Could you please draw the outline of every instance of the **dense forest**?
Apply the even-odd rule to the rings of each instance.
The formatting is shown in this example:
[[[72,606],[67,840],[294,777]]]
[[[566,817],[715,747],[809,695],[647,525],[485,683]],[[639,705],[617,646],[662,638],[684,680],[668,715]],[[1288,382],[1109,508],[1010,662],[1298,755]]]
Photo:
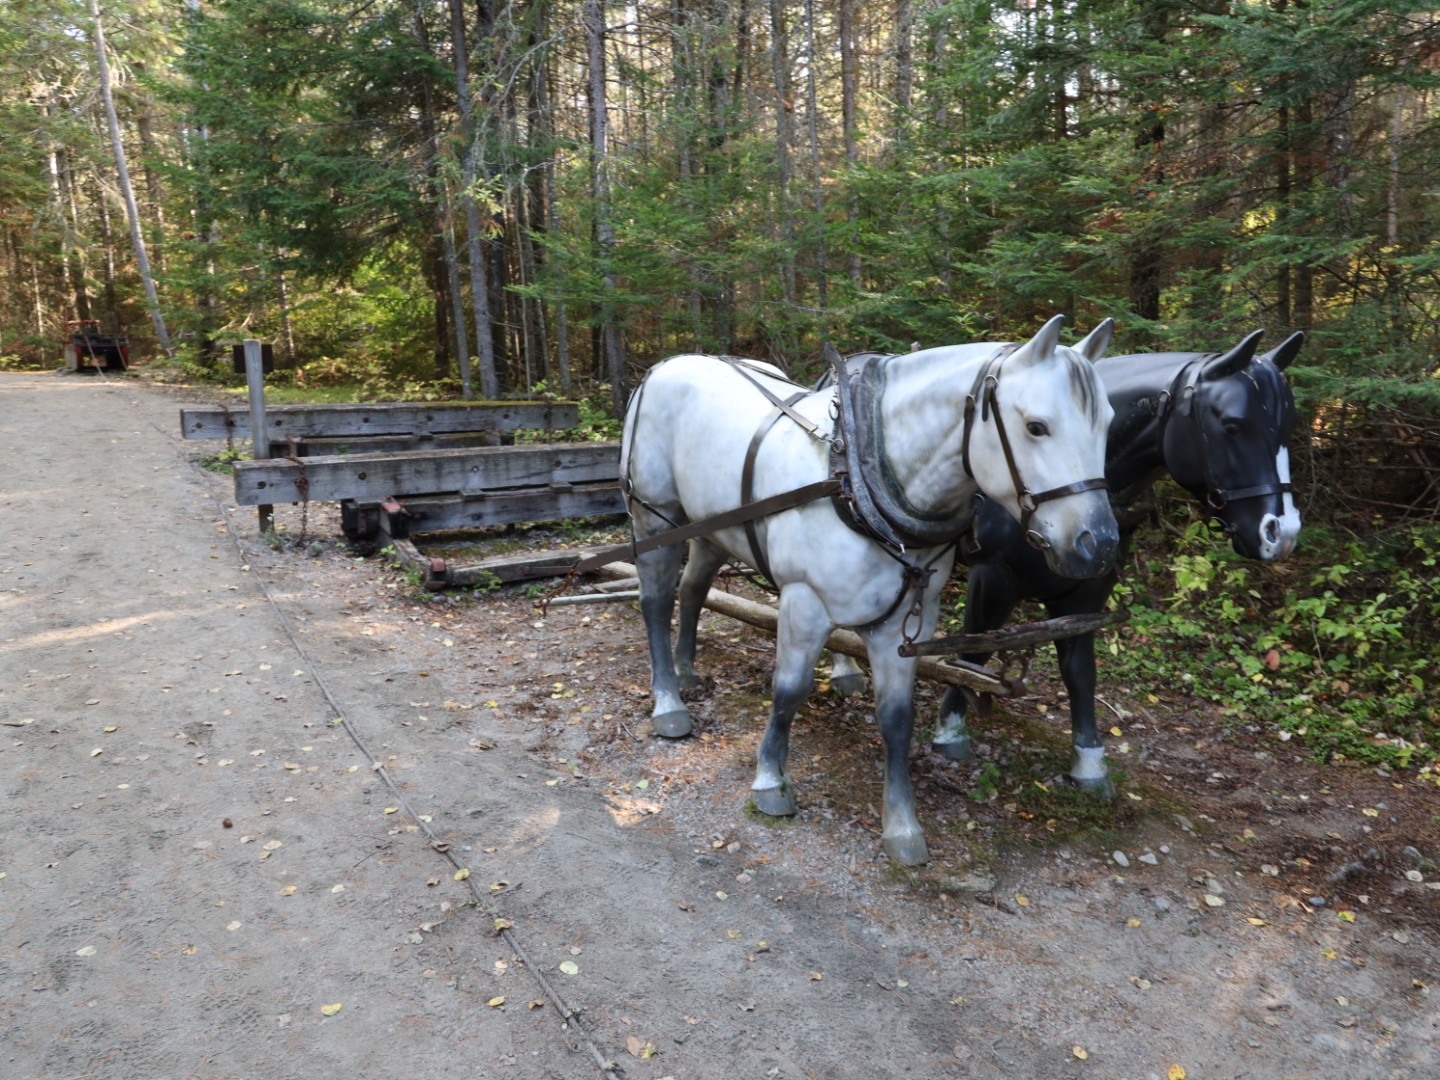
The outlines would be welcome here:
[[[532,0],[40,0],[0,0],[0,224],[5,278],[0,353],[53,359],[68,320],[97,318],[128,323],[139,355],[168,352],[199,368],[214,363],[216,342],[258,335],[276,342],[289,365],[348,365],[420,379],[458,377],[478,397],[625,384],[649,362],[685,348],[749,354],[804,368],[825,338],[856,349],[1016,336],[1058,310],[1081,329],[1114,315],[1123,349],[1220,348],[1251,329],[1310,331],[1309,359],[1334,375],[1433,376],[1440,291],[1440,142],[1436,129],[1440,10],[1410,3],[1186,0],[831,0]]]
[[[1121,592],[1134,621],[1109,641],[1115,677],[1198,694],[1305,741],[1314,752],[1440,773],[1440,363],[1440,6],[1356,0],[108,0],[0,0],[0,366],[56,366],[69,322],[128,326],[134,357],[187,378],[231,379],[221,346],[251,336],[275,342],[283,381],[310,390],[341,383],[366,396],[583,397],[593,419],[612,413],[647,365],[684,349],[751,355],[812,375],[826,340],[850,351],[1019,337],[1060,311],[1076,335],[1114,316],[1118,351],[1223,349],[1258,327],[1271,345],[1298,329],[1308,340],[1292,375],[1305,417],[1295,441],[1297,493],[1306,517],[1301,561],[1287,568],[1243,566],[1179,508],[1163,545],[1138,551]]]

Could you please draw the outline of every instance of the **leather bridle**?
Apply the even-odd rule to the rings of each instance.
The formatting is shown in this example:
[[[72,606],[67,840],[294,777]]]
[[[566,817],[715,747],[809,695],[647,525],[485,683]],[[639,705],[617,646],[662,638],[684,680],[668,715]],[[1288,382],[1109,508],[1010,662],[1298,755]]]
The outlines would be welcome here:
[[[1291,483],[1277,480],[1242,488],[1225,489],[1216,480],[1212,469],[1207,435],[1194,401],[1199,381],[1198,375],[1205,364],[1219,355],[1212,352],[1182,367],[1169,388],[1162,393],[1159,434],[1162,457],[1164,453],[1164,441],[1169,419],[1173,413],[1188,417],[1195,432],[1202,478],[1205,485],[1204,501],[1207,507],[1217,513],[1234,501],[1249,498],[1291,493],[1293,488]]]
[[[997,351],[980,369],[973,387],[966,399],[962,445],[962,461],[965,472],[973,478],[969,449],[976,404],[980,404],[980,422],[988,420],[993,410],[996,430],[1021,512],[1020,523],[1027,543],[1038,550],[1047,550],[1052,546],[1047,539],[1029,527],[1030,519],[1041,504],[1084,492],[1109,489],[1109,483],[1103,476],[1080,481],[1039,492],[1032,492],[1021,475],[998,403],[999,377],[1005,361],[1019,346],[1010,344]]]

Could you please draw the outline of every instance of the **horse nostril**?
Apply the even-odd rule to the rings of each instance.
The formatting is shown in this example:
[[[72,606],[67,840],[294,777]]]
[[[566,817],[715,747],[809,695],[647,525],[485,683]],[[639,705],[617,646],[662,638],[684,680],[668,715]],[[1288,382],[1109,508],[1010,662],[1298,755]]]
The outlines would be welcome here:
[[[1262,537],[1267,544],[1277,544],[1279,540],[1279,520],[1269,515],[1264,521],[1262,525]]]
[[[1093,561],[1097,553],[1097,545],[1093,533],[1089,530],[1084,530],[1076,538],[1074,548],[1077,555],[1088,561]]]

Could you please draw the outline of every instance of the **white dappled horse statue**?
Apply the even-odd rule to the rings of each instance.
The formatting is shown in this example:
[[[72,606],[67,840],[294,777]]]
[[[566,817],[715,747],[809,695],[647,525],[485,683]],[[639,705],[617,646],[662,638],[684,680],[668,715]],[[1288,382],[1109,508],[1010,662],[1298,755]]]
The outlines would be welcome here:
[[[1105,572],[1118,551],[1118,530],[1102,480],[1111,407],[1091,365],[1108,344],[1113,327],[1109,320],[1073,349],[1059,344],[1063,317],[1057,316],[1019,347],[982,343],[942,347],[886,358],[874,395],[874,467],[917,522],[939,523],[952,534],[928,546],[894,550],[847,525],[835,501],[826,497],[761,518],[752,526],[757,552],[744,525],[734,525],[691,542],[680,590],[679,640],[673,653],[670,626],[682,554],[679,542],[636,555],[652,670],[655,733],[676,738],[690,733],[691,719],[678,691],[694,680],[695,635],[701,604],[716,570],[729,558],[762,568],[779,590],[779,622],[771,707],[752,790],[757,809],[774,816],[796,813],[796,796],[785,769],[792,716],[813,687],[813,670],[830,632],[837,626],[855,628],[867,646],[885,755],[883,846],[890,858],[908,866],[927,862],[928,852],[915,811],[909,768],[916,661],[898,655],[902,640],[932,637],[957,538],[973,518],[972,497],[980,491],[1020,519],[1054,571],[1073,578],[1092,577]],[[620,467],[637,541],[830,476],[833,389],[801,395],[773,366],[681,354],[653,367],[628,404]],[[774,398],[791,398],[790,408],[815,430],[775,411]],[[750,485],[741,484],[751,442]]]

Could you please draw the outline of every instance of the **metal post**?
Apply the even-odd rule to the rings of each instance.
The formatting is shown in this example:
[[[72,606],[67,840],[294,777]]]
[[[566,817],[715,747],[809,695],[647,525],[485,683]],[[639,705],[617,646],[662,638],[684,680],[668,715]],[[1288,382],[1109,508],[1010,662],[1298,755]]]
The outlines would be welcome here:
[[[257,460],[271,457],[265,413],[262,346],[258,339],[246,339],[243,344],[249,399],[249,408],[253,458]],[[258,528],[262,536],[273,528],[273,504],[258,505]]]

